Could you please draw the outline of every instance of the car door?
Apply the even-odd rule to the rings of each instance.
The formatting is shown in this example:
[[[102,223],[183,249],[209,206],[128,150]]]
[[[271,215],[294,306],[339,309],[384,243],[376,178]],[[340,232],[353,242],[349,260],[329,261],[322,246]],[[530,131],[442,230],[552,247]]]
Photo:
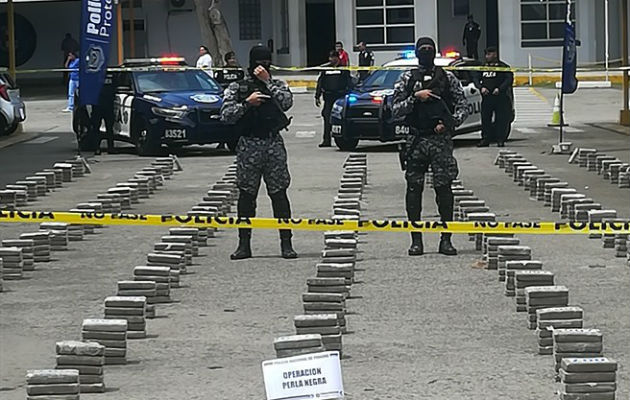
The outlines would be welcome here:
[[[131,126],[132,108],[134,96],[133,83],[130,72],[121,72],[118,77],[114,105],[114,114],[115,118],[114,127],[114,134],[120,136],[131,139]]]
[[[454,73],[461,82],[465,96],[468,102],[468,117],[458,129],[461,130],[472,131],[481,129],[481,105],[482,97],[479,89],[475,86],[474,77],[475,71],[459,70],[455,70]],[[476,62],[472,61],[467,62],[461,62],[454,65],[459,66],[474,66]]]

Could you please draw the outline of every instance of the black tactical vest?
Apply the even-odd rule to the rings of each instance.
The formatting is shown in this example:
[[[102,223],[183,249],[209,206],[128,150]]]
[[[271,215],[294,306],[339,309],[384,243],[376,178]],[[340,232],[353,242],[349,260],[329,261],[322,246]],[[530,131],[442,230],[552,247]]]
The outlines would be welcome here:
[[[271,97],[257,107],[250,107],[243,117],[237,122],[236,127],[239,135],[248,137],[269,138],[290,126],[290,120],[281,109],[276,100]],[[243,80],[239,82],[238,100],[241,104],[253,93],[258,91],[269,96],[273,96],[263,82],[250,80]]]
[[[348,71],[336,70],[331,71],[324,71],[323,74],[322,87],[324,95],[333,96],[340,96],[345,95],[346,90],[348,86],[348,80],[350,79]]]
[[[221,69],[216,69],[214,72],[214,78],[224,89],[228,87],[230,83],[238,81],[243,80],[245,76],[245,70],[235,67],[226,68]]]
[[[414,105],[414,111],[410,115],[408,123],[422,133],[430,132],[438,125],[439,121],[446,121],[452,119],[452,114],[454,106],[450,90],[448,78],[445,71],[440,67],[435,67],[433,71],[426,71],[419,69],[415,69],[411,71],[412,75],[408,88],[413,94],[416,90],[416,82],[419,82],[421,89],[430,89],[434,95],[438,96],[442,99],[430,98],[426,101],[416,101]]]

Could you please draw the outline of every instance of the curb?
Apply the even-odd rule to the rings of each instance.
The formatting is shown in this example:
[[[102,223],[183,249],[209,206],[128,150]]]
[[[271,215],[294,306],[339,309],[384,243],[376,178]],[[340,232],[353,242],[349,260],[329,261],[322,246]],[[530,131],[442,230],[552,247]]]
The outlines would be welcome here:
[[[0,149],[8,147],[12,145],[20,143],[36,138],[40,134],[31,132],[28,133],[23,131],[23,126],[21,123],[17,131],[11,135],[0,139]]]

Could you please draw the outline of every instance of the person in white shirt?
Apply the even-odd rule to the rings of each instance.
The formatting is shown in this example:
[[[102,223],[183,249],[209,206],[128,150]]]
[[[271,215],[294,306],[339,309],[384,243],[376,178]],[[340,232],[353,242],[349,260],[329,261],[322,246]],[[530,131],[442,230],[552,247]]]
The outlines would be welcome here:
[[[196,67],[199,68],[209,69],[212,68],[212,58],[207,47],[205,46],[200,46],[199,51],[199,57],[196,63]]]

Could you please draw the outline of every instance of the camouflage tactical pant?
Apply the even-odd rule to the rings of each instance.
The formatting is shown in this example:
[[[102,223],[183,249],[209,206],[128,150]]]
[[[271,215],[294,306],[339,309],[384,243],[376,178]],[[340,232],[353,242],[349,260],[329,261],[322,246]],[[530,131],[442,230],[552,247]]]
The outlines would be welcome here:
[[[278,134],[270,138],[264,139],[252,137],[240,137],[237,149],[237,182],[239,189],[255,196],[258,194],[262,177],[264,180],[267,188],[267,192],[271,195],[287,189],[290,183],[290,176],[287,164],[287,154],[282,137]]]
[[[459,172],[457,162],[453,155],[453,144],[451,136],[448,133],[425,136],[412,136],[407,138],[407,167],[405,177],[409,185],[424,185],[425,174],[428,170],[430,165],[433,174],[433,183],[435,187],[450,186],[451,182],[457,177]]]

